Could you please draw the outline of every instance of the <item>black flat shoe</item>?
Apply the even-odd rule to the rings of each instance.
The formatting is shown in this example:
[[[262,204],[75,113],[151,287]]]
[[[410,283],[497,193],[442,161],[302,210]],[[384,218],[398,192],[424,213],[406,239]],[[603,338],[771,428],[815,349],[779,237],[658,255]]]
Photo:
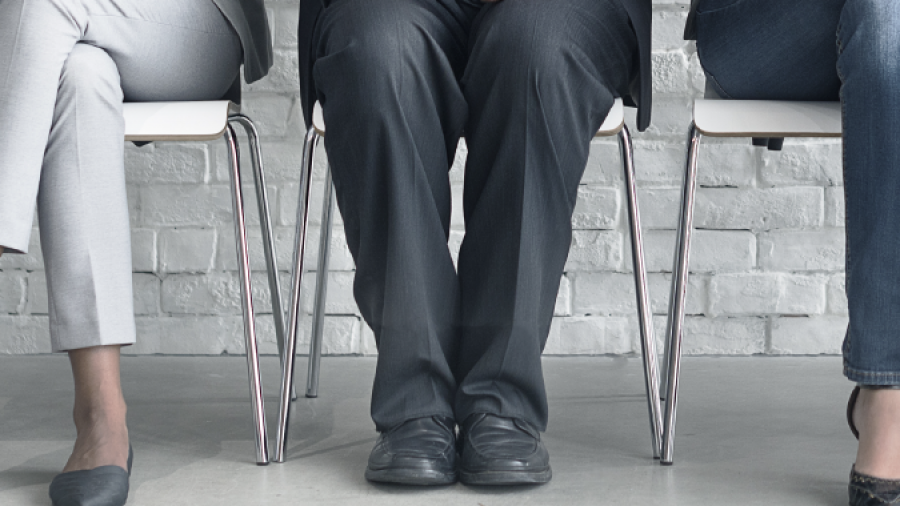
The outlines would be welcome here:
[[[540,438],[540,433],[528,423],[518,419],[506,418],[488,414],[473,414],[466,419],[461,428],[461,453],[459,473],[461,482],[471,485],[512,485],[541,484],[549,482],[552,476],[548,453]]]
[[[854,466],[851,470],[849,487],[849,506],[876,506],[900,504],[900,480],[887,480],[874,477],[857,472]],[[861,389],[895,388],[896,387],[858,386],[852,391],[847,408],[847,420],[851,431],[858,440],[859,432],[852,417]]]
[[[49,493],[53,506],[122,506],[126,504],[129,488],[129,479],[131,472],[133,457],[133,451],[129,445],[128,470],[115,465],[101,466],[93,469],[68,472],[57,475],[50,484]]]
[[[425,486],[453,484],[457,480],[456,465],[457,461],[456,442],[453,419],[435,416],[408,420],[380,435],[370,455],[365,475],[366,480],[376,482]]]

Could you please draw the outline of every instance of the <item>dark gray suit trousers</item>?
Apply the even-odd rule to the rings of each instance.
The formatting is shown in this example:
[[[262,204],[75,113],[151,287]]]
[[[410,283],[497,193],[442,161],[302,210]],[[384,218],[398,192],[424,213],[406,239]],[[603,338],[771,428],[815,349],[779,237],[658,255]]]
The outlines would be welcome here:
[[[549,416],[540,357],[549,332],[556,296],[571,240],[571,219],[591,140],[617,97],[627,93],[636,70],[637,40],[620,0],[507,0],[486,6],[477,0],[331,0],[317,26],[314,78],[329,130],[325,140],[350,249],[357,266],[354,293],[363,316],[374,332],[379,351],[371,414],[380,431],[412,418],[431,415],[453,416],[460,422],[475,412],[523,419],[544,431]],[[447,246],[450,228],[451,194],[448,174],[460,136],[464,135],[469,149],[464,192],[466,232],[456,270]]]

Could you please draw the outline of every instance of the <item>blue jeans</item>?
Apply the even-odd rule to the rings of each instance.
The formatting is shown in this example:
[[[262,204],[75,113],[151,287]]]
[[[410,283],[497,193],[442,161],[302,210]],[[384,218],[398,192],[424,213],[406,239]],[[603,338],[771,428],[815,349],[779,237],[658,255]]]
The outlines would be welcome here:
[[[697,24],[698,54],[713,85],[725,97],[738,99],[841,100],[843,109],[844,179],[847,235],[846,282],[850,320],[844,344],[844,373],[850,380],[871,385],[900,385],[900,260],[900,166],[900,116],[900,1],[890,0],[703,0],[698,10]]]

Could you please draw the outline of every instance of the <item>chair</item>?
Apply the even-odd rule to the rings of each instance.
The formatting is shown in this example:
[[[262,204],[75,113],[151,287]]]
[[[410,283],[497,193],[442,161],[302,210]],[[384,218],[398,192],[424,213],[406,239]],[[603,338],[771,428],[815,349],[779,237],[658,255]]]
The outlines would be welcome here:
[[[618,98],[595,137],[618,136],[624,170],[631,235],[637,301],[646,389],[654,458],[659,458],[662,422],[660,408],[658,367],[652,323],[652,315],[647,288],[642,239],[634,173],[632,139],[625,124],[624,105]],[[292,281],[292,293],[282,380],[277,438],[274,461],[284,463],[289,428],[291,392],[294,381],[294,358],[296,350],[300,305],[300,294],[309,210],[309,196],[314,150],[326,131],[321,105],[316,102],[313,114],[313,123],[306,136],[303,154],[303,172],[301,179]],[[326,172],[325,192],[322,215],[312,332],[311,336],[306,397],[317,397],[327,286],[328,261],[333,212],[333,187],[330,168]]]
[[[781,139],[788,137],[814,137],[819,138],[842,137],[841,106],[839,102],[803,102],[748,100],[721,100],[707,92],[707,98],[694,101],[693,120],[689,130],[688,149],[674,263],[666,336],[665,369],[666,384],[664,430],[661,464],[672,465],[679,378],[680,374],[685,306],[693,217],[699,146],[702,137],[753,137],[755,145],[777,150],[781,148]]]
[[[124,109],[126,140],[140,143],[156,141],[209,141],[224,137],[228,147],[232,196],[243,314],[245,344],[247,355],[252,411],[256,433],[256,459],[258,465],[267,465],[269,461],[267,434],[251,286],[251,275],[241,176],[239,148],[233,125],[241,124],[249,138],[255,184],[274,315],[276,335],[280,354],[284,348],[284,323],[281,296],[258,131],[251,119],[239,113],[239,105],[230,101],[223,101],[190,102],[126,103]]]

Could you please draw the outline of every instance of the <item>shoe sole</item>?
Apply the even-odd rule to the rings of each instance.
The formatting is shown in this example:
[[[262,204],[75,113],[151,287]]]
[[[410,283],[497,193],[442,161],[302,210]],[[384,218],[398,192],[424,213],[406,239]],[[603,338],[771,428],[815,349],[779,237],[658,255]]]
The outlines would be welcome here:
[[[499,486],[512,485],[544,484],[550,481],[552,477],[552,472],[549,467],[541,471],[532,471],[528,472],[520,471],[493,471],[471,472],[461,469],[459,472],[459,478],[461,482],[467,485]]]
[[[457,480],[457,474],[431,470],[415,469],[390,469],[374,470],[367,468],[365,473],[365,477],[369,482],[386,483],[420,486],[436,486],[454,484]]]

